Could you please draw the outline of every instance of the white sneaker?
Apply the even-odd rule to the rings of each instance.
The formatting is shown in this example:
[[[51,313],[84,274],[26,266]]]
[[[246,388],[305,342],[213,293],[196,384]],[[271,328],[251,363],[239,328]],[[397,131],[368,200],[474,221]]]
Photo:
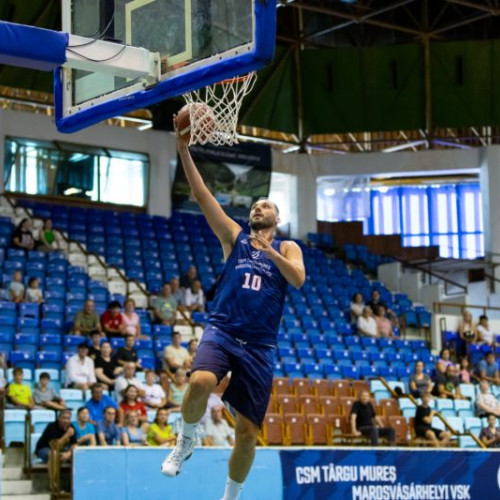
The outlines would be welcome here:
[[[172,451],[167,457],[162,464],[161,469],[162,474],[169,477],[174,477],[180,474],[183,463],[191,457],[195,443],[194,440],[186,437],[181,434],[179,434],[176,445]]]

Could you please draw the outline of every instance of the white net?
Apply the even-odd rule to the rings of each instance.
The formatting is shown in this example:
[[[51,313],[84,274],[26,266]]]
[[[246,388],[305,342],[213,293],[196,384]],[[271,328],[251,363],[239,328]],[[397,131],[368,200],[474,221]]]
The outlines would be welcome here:
[[[256,82],[257,76],[254,71],[247,75],[233,78],[184,94],[183,96],[190,109],[190,138],[189,145],[210,143],[217,146],[226,145],[232,145],[238,142],[236,134],[236,130],[240,108],[244,97],[250,93]]]

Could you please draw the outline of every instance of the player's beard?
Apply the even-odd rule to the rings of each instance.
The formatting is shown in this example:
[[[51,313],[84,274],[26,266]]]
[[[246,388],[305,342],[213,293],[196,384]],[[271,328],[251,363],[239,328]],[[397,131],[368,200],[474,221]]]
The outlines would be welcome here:
[[[259,219],[261,220],[250,220],[249,222],[250,228],[254,231],[258,231],[268,229],[273,227],[274,226],[274,222],[268,219],[263,218]]]

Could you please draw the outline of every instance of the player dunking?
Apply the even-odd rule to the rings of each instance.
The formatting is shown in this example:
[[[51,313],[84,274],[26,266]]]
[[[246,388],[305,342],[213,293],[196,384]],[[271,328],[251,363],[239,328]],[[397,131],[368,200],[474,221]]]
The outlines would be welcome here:
[[[180,473],[184,461],[190,457],[193,451],[196,427],[206,410],[208,397],[223,377],[230,371],[231,379],[223,398],[236,410],[235,443],[229,462],[229,472],[223,500],[237,500],[254,459],[257,436],[266,412],[272,386],[273,370],[273,356],[288,283],[299,289],[304,283],[305,275],[302,253],[298,245],[291,241],[276,242],[272,237],[279,221],[278,207],[267,199],[258,200],[250,209],[250,236],[244,233],[239,225],[226,215],[206,186],[189,153],[187,139],[177,132],[177,145],[182,164],[193,195],[223,248],[225,264],[218,283],[212,312],[202,337],[191,373],[190,384],[182,405],[183,424],[176,446],[161,465],[163,474],[172,477]],[[174,125],[177,131],[175,116]]]

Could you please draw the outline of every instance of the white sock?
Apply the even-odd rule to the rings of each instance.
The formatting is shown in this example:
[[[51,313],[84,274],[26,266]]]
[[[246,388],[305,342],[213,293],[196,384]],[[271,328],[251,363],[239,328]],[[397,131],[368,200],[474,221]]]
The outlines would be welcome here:
[[[238,500],[243,487],[244,483],[238,483],[228,477],[225,490],[224,495],[222,500]]]
[[[182,419],[182,423],[181,434],[186,437],[192,440],[194,436],[198,425],[198,422],[192,424],[188,423],[183,420]]]

